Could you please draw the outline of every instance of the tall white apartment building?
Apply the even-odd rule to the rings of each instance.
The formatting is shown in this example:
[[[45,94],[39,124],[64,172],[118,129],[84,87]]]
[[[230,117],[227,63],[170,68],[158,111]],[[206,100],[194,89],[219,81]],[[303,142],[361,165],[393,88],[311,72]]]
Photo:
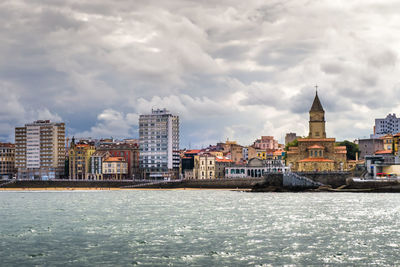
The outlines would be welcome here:
[[[58,178],[62,177],[64,175],[65,165],[65,123],[52,123],[48,120],[40,120],[27,124],[23,127],[15,127],[15,164],[18,171],[18,179],[39,179],[44,180]]]
[[[370,138],[378,138],[387,134],[395,134],[400,132],[400,118],[397,118],[395,113],[391,114],[387,114],[386,118],[380,119],[375,119],[374,134],[370,136],[372,137]]]
[[[139,134],[140,154],[139,158],[141,171],[144,178],[153,178],[157,179],[166,178],[170,178],[174,179],[178,178],[180,158],[179,151],[179,116],[175,116],[165,109],[152,109],[152,113],[147,115],[140,115],[139,122]]]

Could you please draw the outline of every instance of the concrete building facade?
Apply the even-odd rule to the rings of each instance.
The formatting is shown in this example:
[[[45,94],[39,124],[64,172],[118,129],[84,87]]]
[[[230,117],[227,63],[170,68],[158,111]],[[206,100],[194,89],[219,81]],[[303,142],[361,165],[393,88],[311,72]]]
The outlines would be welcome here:
[[[194,167],[193,171],[194,175],[194,179],[215,179],[215,161],[216,157],[211,155],[204,154],[202,155],[198,155],[194,156]]]
[[[152,110],[152,113],[147,115],[140,115],[139,122],[139,132],[140,158],[139,160],[143,178],[161,179],[168,178],[177,179],[178,177],[180,160],[179,147],[179,117],[172,114],[165,109]]]
[[[63,177],[65,168],[65,123],[52,123],[48,120],[39,120],[32,123],[27,124],[23,127],[15,127],[16,157],[16,167],[18,170],[18,179],[40,179],[45,180]]]
[[[375,119],[374,134],[370,136],[372,137],[370,138],[378,138],[388,134],[392,134],[392,135],[396,134],[400,132],[400,118],[397,118],[395,113],[392,114],[388,114],[385,118],[379,118]]]
[[[285,138],[285,145],[286,145],[292,142],[298,138],[299,136],[296,135],[296,133],[286,133]]]
[[[368,138],[370,139],[359,139],[358,142],[360,153],[360,158],[364,160],[365,156],[372,155],[374,155],[376,151],[384,150],[384,140],[382,139]]]
[[[15,162],[15,145],[11,143],[0,143],[0,179],[10,179],[14,177],[16,173]]]

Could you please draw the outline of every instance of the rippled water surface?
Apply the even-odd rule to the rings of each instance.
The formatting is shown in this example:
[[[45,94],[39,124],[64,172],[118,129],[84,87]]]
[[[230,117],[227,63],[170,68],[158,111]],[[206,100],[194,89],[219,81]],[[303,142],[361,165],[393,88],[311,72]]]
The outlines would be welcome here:
[[[132,265],[229,266],[256,265],[400,265],[400,194],[294,193],[250,193],[226,191],[122,191],[0,192],[0,266],[41,265],[55,266]]]

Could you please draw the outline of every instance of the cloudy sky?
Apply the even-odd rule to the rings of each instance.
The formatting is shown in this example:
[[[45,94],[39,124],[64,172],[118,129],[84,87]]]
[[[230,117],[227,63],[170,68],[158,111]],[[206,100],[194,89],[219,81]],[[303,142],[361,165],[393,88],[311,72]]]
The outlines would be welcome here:
[[[197,147],[228,139],[236,139],[242,144],[249,144],[260,135],[273,135],[282,142],[286,132],[295,132],[300,135],[308,134],[308,112],[314,96],[315,84],[319,84],[319,95],[326,111],[327,134],[340,140],[365,137],[371,134],[375,117],[385,117],[387,113],[400,112],[400,67],[398,63],[400,50],[400,1],[260,0],[167,0],[114,0],[2,0],[0,6],[0,141],[14,141],[14,127],[38,119],[47,119],[66,122],[68,136],[91,137],[138,137],[138,114],[149,113],[152,107],[168,109],[181,117],[181,147]]]

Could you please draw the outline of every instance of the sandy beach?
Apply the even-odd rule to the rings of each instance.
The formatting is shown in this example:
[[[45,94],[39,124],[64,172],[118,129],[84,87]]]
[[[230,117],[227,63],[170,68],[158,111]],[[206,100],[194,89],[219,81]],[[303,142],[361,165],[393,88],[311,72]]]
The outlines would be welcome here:
[[[151,191],[169,191],[190,190],[213,190],[236,191],[249,191],[252,189],[240,189],[218,188],[99,188],[89,187],[85,188],[63,187],[46,187],[44,188],[0,188],[0,191],[86,191],[90,190],[101,191],[107,191],[128,190]]]

